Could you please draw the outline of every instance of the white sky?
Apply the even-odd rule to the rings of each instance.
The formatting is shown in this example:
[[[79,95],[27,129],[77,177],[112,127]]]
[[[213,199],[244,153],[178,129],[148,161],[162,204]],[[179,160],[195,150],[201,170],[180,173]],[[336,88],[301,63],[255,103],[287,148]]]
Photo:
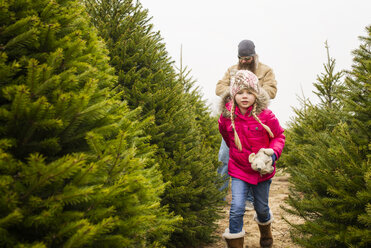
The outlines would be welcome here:
[[[371,24],[371,1],[367,0],[305,0],[258,0],[252,1],[244,0],[139,0],[145,9],[149,9],[149,16],[153,16],[154,31],[160,31],[168,52],[179,68],[181,45],[183,52],[183,66],[187,66],[191,71],[190,75],[197,81],[196,85],[200,87],[206,100],[211,104],[214,110],[219,103],[219,98],[215,94],[215,88],[217,81],[221,79],[228,67],[237,63],[237,44],[244,39],[250,39],[255,43],[256,51],[261,62],[273,68],[278,84],[278,92],[276,98],[271,101],[270,107],[284,127],[293,115],[292,107],[300,106],[297,96],[302,96],[302,92],[313,101],[318,101],[313,93],[313,83],[318,75],[324,72],[323,65],[327,61],[325,45],[327,39],[330,49],[330,54],[336,61],[336,70],[350,69],[352,64],[352,57],[351,52],[358,47],[360,43],[358,37],[366,35],[365,27]]]

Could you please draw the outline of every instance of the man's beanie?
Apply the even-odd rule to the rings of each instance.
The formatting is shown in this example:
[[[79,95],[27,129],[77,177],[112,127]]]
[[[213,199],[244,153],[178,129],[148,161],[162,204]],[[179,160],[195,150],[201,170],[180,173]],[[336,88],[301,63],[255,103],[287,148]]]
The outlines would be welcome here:
[[[255,55],[255,47],[254,43],[250,40],[243,40],[239,43],[238,48],[238,56],[244,57],[245,56],[251,56]]]

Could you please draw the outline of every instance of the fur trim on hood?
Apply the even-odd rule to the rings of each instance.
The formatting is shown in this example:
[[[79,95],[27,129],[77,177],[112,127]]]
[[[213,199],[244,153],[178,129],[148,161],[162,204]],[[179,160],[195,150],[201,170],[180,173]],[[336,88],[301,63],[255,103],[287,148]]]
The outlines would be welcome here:
[[[270,98],[267,92],[262,88],[260,88],[260,92],[257,97],[256,100],[255,104],[257,104],[256,109],[256,114],[259,115],[263,110],[267,108],[269,104]],[[222,96],[219,108],[219,112],[221,112],[223,116],[223,117],[228,118],[230,119],[231,115],[229,108],[228,110],[226,104],[229,102],[231,102],[231,97],[229,92]]]

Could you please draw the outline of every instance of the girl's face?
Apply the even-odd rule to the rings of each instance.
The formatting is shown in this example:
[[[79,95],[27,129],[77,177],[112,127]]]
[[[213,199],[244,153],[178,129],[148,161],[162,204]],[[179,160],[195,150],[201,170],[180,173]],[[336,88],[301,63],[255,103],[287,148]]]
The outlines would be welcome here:
[[[256,96],[250,91],[246,89],[244,89],[240,91],[235,95],[235,100],[237,104],[240,109],[241,113],[244,114],[246,113],[248,108],[254,104],[256,99]]]

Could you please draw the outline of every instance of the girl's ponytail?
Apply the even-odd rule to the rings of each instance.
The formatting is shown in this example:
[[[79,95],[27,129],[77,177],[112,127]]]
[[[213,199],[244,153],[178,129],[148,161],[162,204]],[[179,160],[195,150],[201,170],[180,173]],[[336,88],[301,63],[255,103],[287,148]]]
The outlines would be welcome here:
[[[235,127],[234,116],[235,106],[235,102],[233,98],[232,102],[231,111],[230,110],[231,114],[231,125],[234,132],[234,138],[235,144],[239,151],[242,151],[242,145],[238,135]]]
[[[274,135],[269,127],[261,122],[261,121],[256,115],[256,103],[254,103],[253,110],[252,109],[252,114],[255,120],[257,120],[263,127],[268,133],[271,138],[274,138]]]

